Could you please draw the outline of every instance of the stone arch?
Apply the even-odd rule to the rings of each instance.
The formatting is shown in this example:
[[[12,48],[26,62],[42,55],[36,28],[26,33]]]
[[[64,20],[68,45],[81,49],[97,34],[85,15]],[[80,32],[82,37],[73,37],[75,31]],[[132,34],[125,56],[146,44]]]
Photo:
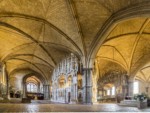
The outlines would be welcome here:
[[[139,4],[135,6],[132,6],[128,8],[123,9],[117,12],[110,17],[105,23],[102,28],[98,33],[96,36],[95,40],[94,40],[89,53],[87,60],[87,67],[93,67],[95,57],[99,49],[103,43],[106,38],[112,30],[113,29],[115,28],[116,24],[125,20],[132,19],[130,18],[145,17],[150,17],[150,4],[146,2]]]
[[[111,32],[115,28],[117,24],[126,21],[124,20],[128,20],[139,17],[150,17],[150,9],[149,5],[150,6],[149,2],[145,2],[140,4],[139,4],[135,6],[131,6],[127,8],[121,10],[112,15],[105,23],[100,31],[99,31],[91,45],[92,45],[88,56],[85,58],[83,58],[83,64],[84,64],[86,68],[94,68],[95,66],[95,59],[98,52],[104,43],[106,38],[108,37]],[[129,79],[129,81],[128,79],[130,86],[129,84],[129,88],[131,86],[132,88],[133,82],[133,76],[135,75],[132,75]],[[131,95],[132,91],[129,91],[129,95]],[[130,71],[129,70],[127,74],[130,75]]]
[[[35,76],[37,79],[41,80],[40,81],[43,85],[47,83],[48,81],[43,78],[44,77],[39,74],[40,73],[33,72],[30,73],[25,75],[22,80],[22,84],[23,94],[23,98],[26,98],[27,96],[26,92],[27,94],[27,87],[26,84],[27,86],[26,81],[29,77]],[[39,84],[38,83],[38,85],[39,85]]]

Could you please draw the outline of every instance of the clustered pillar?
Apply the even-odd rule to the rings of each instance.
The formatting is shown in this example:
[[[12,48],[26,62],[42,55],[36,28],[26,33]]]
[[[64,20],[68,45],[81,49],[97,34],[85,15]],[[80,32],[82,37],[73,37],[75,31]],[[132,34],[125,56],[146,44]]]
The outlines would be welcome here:
[[[2,93],[5,95],[3,95],[4,97],[2,98],[6,99],[9,99],[10,98],[9,91],[9,82],[8,73],[6,69],[6,65],[7,64],[3,63],[2,70],[2,77],[3,75],[2,79],[3,91]]]
[[[71,102],[69,103],[77,103],[78,99],[77,101],[77,77],[75,75],[72,80],[71,91]]]
[[[133,87],[134,81],[129,80],[128,83],[128,96],[133,97]]]
[[[26,83],[27,82],[23,82],[23,86],[22,84],[23,88],[23,98],[24,98],[28,97],[26,95],[27,90]]]
[[[50,85],[46,84],[44,85],[43,86],[44,99],[46,100],[49,100],[50,98]]]
[[[83,103],[86,104],[92,104],[92,69],[90,68],[85,68],[83,71]]]

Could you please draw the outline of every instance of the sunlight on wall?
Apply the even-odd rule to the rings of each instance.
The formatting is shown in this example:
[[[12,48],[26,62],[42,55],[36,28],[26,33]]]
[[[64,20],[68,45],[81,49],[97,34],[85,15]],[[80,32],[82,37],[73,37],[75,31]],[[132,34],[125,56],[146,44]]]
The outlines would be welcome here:
[[[139,82],[137,81],[136,80],[133,84],[133,92],[134,94],[138,94],[139,92]]]
[[[115,95],[115,87],[112,87],[112,95]]]

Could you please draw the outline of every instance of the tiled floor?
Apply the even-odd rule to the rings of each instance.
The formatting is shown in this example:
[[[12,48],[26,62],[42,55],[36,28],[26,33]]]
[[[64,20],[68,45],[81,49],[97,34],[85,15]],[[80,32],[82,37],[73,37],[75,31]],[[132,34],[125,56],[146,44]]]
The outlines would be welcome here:
[[[81,105],[77,104],[79,105],[67,104],[60,104],[56,103],[58,104],[43,102],[39,103],[34,102],[29,104],[15,103],[17,104],[9,103],[0,103],[0,112],[87,112],[87,111],[91,112],[95,112],[95,111],[99,112],[103,111],[104,112],[108,112],[113,111],[120,112],[124,111],[125,112],[139,112],[144,111],[148,112],[149,111],[150,113],[150,108],[145,109],[141,110],[137,109],[139,108],[133,107],[127,107],[119,106],[116,104],[108,104],[104,103],[106,104],[89,105]]]

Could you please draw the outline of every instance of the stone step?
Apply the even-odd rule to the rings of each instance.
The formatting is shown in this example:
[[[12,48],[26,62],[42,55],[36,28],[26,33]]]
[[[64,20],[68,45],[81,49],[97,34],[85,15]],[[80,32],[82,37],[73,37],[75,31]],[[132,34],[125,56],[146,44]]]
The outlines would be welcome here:
[[[133,100],[125,100],[121,101],[122,102],[118,105],[124,106],[128,106],[131,107],[129,106],[133,107],[137,107],[137,103],[138,105],[137,101]]]

